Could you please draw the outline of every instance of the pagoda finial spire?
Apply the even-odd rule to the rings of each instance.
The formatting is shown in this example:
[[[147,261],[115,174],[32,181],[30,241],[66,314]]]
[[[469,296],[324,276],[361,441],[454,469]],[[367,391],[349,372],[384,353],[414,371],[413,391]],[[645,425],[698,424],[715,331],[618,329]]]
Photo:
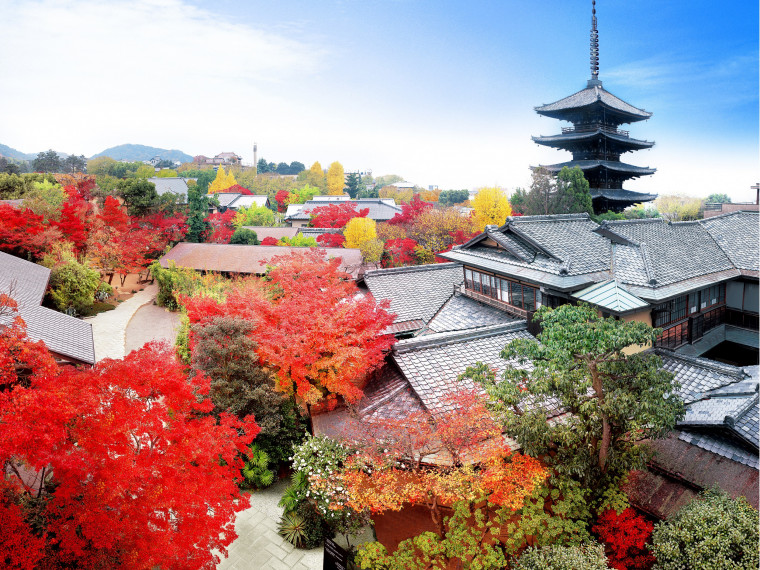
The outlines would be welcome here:
[[[590,58],[591,80],[594,81],[598,81],[599,63],[599,46],[596,14],[595,5],[595,0],[592,0],[592,25],[590,35]]]

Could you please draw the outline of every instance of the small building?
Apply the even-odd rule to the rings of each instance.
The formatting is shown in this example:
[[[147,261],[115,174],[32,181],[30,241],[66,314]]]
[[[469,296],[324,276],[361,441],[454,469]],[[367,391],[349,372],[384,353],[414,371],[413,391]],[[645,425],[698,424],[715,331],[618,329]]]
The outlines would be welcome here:
[[[267,266],[274,257],[307,251],[311,248],[302,247],[241,245],[183,242],[176,245],[159,259],[161,266],[167,268],[172,264],[204,272],[214,272],[235,275],[264,275]],[[361,250],[356,249],[334,248],[323,248],[329,257],[342,258],[340,269],[357,279],[363,270]]]
[[[50,269],[0,251],[0,293],[10,294],[17,303],[19,315],[26,323],[28,337],[34,341],[43,341],[58,363],[92,366],[95,362],[94,340],[91,324],[69,315],[41,306],[50,276]],[[0,317],[0,326],[7,323],[10,315]]]
[[[306,226],[309,222],[311,218],[311,212],[316,208],[326,206],[330,204],[352,204],[357,211],[367,208],[369,211],[367,217],[378,222],[390,221],[397,214],[401,214],[402,210],[392,199],[364,198],[356,200],[346,199],[343,196],[333,200],[330,196],[315,197],[310,200],[299,206],[301,208],[291,210],[289,206],[284,218],[286,223],[294,227]]]
[[[156,186],[156,191],[159,195],[163,195],[169,193],[176,195],[179,203],[187,203],[188,187],[186,179],[181,177],[152,177],[147,179],[147,181],[152,183]]]

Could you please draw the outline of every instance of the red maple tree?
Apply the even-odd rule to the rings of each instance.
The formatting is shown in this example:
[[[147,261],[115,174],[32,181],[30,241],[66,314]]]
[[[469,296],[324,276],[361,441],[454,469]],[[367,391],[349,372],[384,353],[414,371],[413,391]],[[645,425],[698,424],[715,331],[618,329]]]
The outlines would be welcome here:
[[[340,228],[345,227],[350,220],[356,217],[366,217],[369,212],[369,208],[365,208],[357,211],[354,203],[329,204],[312,209],[310,213],[311,217],[310,226],[318,228]]]
[[[184,569],[212,567],[234,538],[234,514],[248,505],[247,496],[241,496],[235,483],[242,465],[240,455],[259,430],[251,417],[244,423],[226,414],[218,421],[209,414],[213,406],[207,397],[209,382],[202,374],[189,377],[167,346],[149,345],[120,360],[104,360],[88,371],[65,367],[54,373],[34,375],[30,388],[20,386],[0,394],[0,457],[6,467],[5,508],[12,516],[19,514],[9,504],[22,506],[26,519],[39,526],[35,532],[45,540],[44,556],[38,567],[116,568],[141,569],[154,567]],[[6,532],[0,534],[0,560],[16,557]]]
[[[415,253],[415,249],[418,245],[415,240],[408,238],[396,239],[388,240],[385,245],[387,255],[383,257],[382,263],[383,267],[397,267],[411,265],[418,263]]]
[[[236,215],[236,211],[229,209],[222,213],[217,213],[209,214],[205,220],[211,227],[204,236],[204,241],[208,243],[212,243],[229,244],[235,229],[233,222]]]
[[[432,204],[422,201],[419,194],[414,194],[412,200],[408,203],[402,204],[402,212],[395,215],[388,223],[392,225],[406,225],[411,224],[423,213],[427,210],[433,207]]]
[[[340,270],[341,258],[326,259],[324,251],[314,248],[272,258],[269,262],[270,268],[265,282],[249,281],[230,292],[224,302],[219,303],[204,297],[182,298],[191,323],[203,322],[207,318],[226,315],[247,319],[256,325],[251,335],[258,345],[256,350],[262,364],[276,373],[278,388],[284,392],[295,395],[308,404],[313,404],[332,396],[340,396],[353,403],[362,396],[360,385],[367,373],[382,362],[385,353],[394,341],[392,335],[382,334],[394,319],[386,310],[387,304],[376,304],[373,298],[358,295],[358,290],[347,274]]]
[[[290,196],[290,192],[286,190],[279,190],[275,195],[275,201],[277,202],[278,212],[282,213],[286,211],[289,203]]]
[[[608,548],[610,552],[608,558],[612,567],[618,570],[648,570],[656,560],[647,547],[651,540],[654,525],[643,516],[637,513],[634,509],[629,507],[624,510],[619,514],[612,509],[604,511],[599,517],[592,530]]]
[[[320,246],[324,247],[328,247],[335,248],[343,247],[345,242],[345,238],[342,234],[338,233],[326,233],[319,235],[316,239]]]
[[[0,206],[0,250],[23,257],[29,254],[37,258],[50,249],[51,244],[60,239],[61,235],[59,231],[53,227],[45,224],[43,216],[37,215],[31,210],[24,208],[17,208],[3,202]]]
[[[77,253],[85,251],[89,233],[92,228],[92,222],[95,216],[92,216],[93,208],[91,204],[80,197],[73,187],[67,187],[69,194],[69,199],[63,204],[60,218],[57,222],[52,222],[60,231],[64,238],[72,243]]]

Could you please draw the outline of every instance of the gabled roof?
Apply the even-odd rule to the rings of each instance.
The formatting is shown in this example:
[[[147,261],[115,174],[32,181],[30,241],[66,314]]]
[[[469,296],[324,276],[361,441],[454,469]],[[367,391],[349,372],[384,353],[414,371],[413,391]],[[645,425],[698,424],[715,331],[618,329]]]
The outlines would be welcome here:
[[[181,177],[170,177],[166,178],[158,177],[150,177],[147,181],[154,184],[159,195],[170,193],[181,196],[186,200],[188,191],[188,187],[186,179]]]
[[[471,389],[475,386],[469,381],[458,381],[457,377],[475,362],[482,362],[498,370],[497,374],[503,372],[507,364],[517,364],[501,359],[500,354],[506,344],[518,338],[533,339],[526,329],[525,321],[518,321],[510,324],[490,326],[463,331],[439,333],[397,342],[394,348],[393,359],[427,410],[437,414],[447,411],[445,397],[463,389]]]
[[[592,285],[571,295],[580,301],[586,302],[615,313],[621,314],[642,309],[648,306],[649,304],[624,290],[615,280],[611,280]]]
[[[267,195],[254,195],[238,194],[237,197],[227,204],[227,207],[233,209],[248,208],[254,205],[261,207],[263,206],[267,206],[269,199]]]
[[[167,253],[159,259],[160,264],[166,268],[173,262],[178,266],[191,268],[197,270],[249,274],[264,274],[267,265],[273,257],[308,251],[310,248],[302,247],[239,245],[204,243],[190,243],[184,242],[176,245]],[[342,259],[341,270],[351,274],[356,278],[362,268],[362,258],[360,250],[356,249],[336,248],[319,248],[326,252],[328,256]]]
[[[644,299],[653,299],[652,293],[655,288],[663,290],[667,285],[684,284],[689,289],[699,285],[690,286],[687,281],[708,276],[717,281],[740,275],[727,255],[699,222],[668,223],[661,219],[623,221],[603,222],[597,232],[616,241],[614,266],[616,277],[633,294]],[[678,294],[678,288],[672,290],[672,295]],[[661,292],[653,298],[662,298]],[[741,239],[741,235],[736,235],[733,239]]]
[[[738,211],[703,219],[700,223],[737,268],[743,271],[754,272],[755,277],[760,269],[760,257],[757,253],[760,249],[760,214],[755,211]]]
[[[758,397],[758,377],[750,374],[744,369],[702,358],[689,357],[664,350],[655,350],[663,361],[663,368],[673,373],[681,385],[680,394],[686,404],[686,416],[677,424],[680,429],[679,439],[756,469],[760,466],[758,459],[758,448],[760,441],[760,433]]]
[[[28,337],[34,341],[43,341],[50,351],[69,359],[94,365],[95,360],[93,334],[91,324],[71,316],[40,306],[48,283],[50,270],[40,265],[17,258],[0,251],[0,293],[12,293],[18,305],[18,313],[26,323]]]
[[[337,204],[353,204],[356,210],[369,209],[368,218],[378,221],[386,221],[391,219],[397,214],[401,213],[402,209],[390,200],[386,199],[368,199],[350,200],[327,200],[323,199],[319,200],[310,200],[304,203],[296,213],[291,214],[289,210],[286,214],[285,219],[292,220],[306,220],[310,219],[310,213],[314,208],[327,206],[332,203]]]
[[[425,334],[458,331],[488,326],[514,323],[519,320],[501,310],[479,302],[465,295],[455,294],[446,302],[429,322]]]
[[[426,324],[453,294],[456,287],[462,284],[464,276],[462,266],[456,263],[442,263],[429,265],[382,269],[367,271],[363,279],[376,301],[386,300],[390,301],[390,312],[396,314],[395,324],[399,325],[408,321],[421,321]]]
[[[232,193],[228,192],[218,192],[208,195],[211,197],[216,197],[220,207],[229,207],[233,202],[239,198],[242,194],[236,192]]]
[[[603,88],[600,81],[598,84],[591,84],[584,89],[553,103],[535,107],[535,111],[540,114],[561,119],[565,117],[569,112],[581,110],[586,107],[598,106],[619,113],[624,122],[633,122],[647,119],[651,117],[652,113],[635,107],[625,102]]]

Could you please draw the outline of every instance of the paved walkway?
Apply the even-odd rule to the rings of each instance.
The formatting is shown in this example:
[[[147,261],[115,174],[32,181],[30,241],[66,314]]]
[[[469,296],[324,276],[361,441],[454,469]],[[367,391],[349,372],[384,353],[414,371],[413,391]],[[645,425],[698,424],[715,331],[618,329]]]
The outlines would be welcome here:
[[[151,303],[142,306],[137,310],[127,324],[125,345],[127,354],[136,349],[140,348],[146,343],[152,341],[166,341],[173,346],[175,342],[182,315],[178,312],[172,312]]]
[[[283,510],[277,505],[284,490],[289,484],[289,478],[278,482],[266,489],[257,491],[251,495],[251,507],[238,513],[235,526],[238,537],[228,549],[229,556],[217,566],[217,570],[323,570],[323,547],[310,550],[302,550],[296,549],[277,534],[277,526]]]
[[[152,284],[117,306],[114,310],[100,313],[94,317],[85,320],[92,323],[96,362],[106,358],[123,358],[126,353],[126,331],[128,323],[139,308],[152,302],[158,292],[158,284]]]

